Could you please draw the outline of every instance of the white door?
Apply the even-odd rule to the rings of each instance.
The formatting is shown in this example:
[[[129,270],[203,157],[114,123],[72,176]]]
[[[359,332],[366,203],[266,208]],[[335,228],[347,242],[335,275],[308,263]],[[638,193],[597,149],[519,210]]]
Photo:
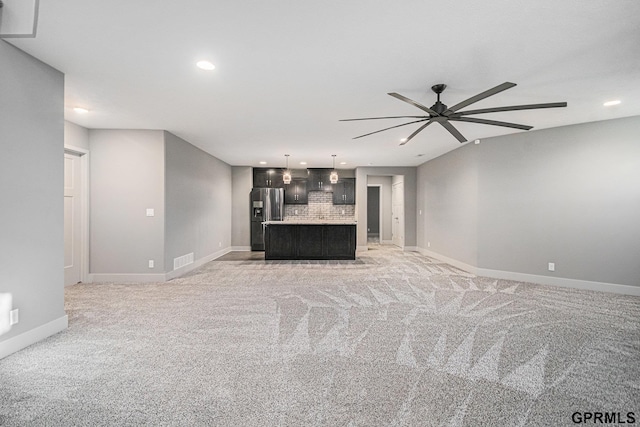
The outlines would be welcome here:
[[[80,156],[66,152],[64,155],[64,266],[65,286],[81,282],[81,211],[81,200],[82,194],[81,189]]]
[[[392,185],[392,244],[404,248],[404,187],[403,182],[398,182]]]

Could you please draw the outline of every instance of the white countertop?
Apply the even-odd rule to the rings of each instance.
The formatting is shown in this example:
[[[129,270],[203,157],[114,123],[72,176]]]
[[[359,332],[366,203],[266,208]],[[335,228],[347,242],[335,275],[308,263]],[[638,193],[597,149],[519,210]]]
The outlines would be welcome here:
[[[354,220],[287,220],[283,221],[266,221],[262,223],[268,225],[274,224],[275,225],[355,225],[358,223]]]

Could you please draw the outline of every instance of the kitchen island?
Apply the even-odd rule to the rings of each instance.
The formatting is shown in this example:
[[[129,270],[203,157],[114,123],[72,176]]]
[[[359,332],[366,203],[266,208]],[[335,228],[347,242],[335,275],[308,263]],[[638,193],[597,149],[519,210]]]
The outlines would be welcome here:
[[[323,221],[270,221],[264,222],[265,228],[265,260],[354,260],[356,249],[356,221]]]

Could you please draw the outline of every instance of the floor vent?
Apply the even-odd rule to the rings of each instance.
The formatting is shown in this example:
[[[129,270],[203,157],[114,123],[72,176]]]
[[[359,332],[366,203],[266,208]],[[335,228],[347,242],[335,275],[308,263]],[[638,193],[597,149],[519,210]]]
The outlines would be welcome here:
[[[174,265],[173,269],[175,270],[185,266],[193,263],[194,261],[194,253],[190,253],[176,258],[174,258]]]

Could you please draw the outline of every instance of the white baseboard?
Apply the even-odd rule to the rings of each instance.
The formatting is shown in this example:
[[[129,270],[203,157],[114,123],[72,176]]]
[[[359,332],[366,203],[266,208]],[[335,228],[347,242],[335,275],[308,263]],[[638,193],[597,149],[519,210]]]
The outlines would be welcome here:
[[[434,258],[475,275],[499,279],[519,281],[554,286],[621,294],[636,296],[640,296],[640,287],[634,286],[592,281],[565,278],[530,274],[479,268],[442,255],[423,248],[418,248],[418,251],[424,255]]]
[[[478,268],[476,274],[480,276],[492,277],[493,278],[510,280],[528,282],[546,285],[596,291],[621,294],[637,296],[640,296],[640,287],[634,286],[584,280],[564,278],[513,272]]]
[[[473,274],[478,275],[478,268],[457,260],[445,256],[427,249],[417,247],[417,251],[422,254],[429,257],[434,258],[440,261],[444,262],[453,266],[460,269]]]
[[[63,316],[54,320],[16,336],[0,342],[0,359],[14,353],[64,330],[68,328],[68,315]]]
[[[196,260],[192,263],[172,271],[166,273],[152,274],[129,274],[93,273],[88,275],[89,283],[98,282],[125,283],[141,283],[164,282],[181,276],[207,263],[232,251],[231,246]]]
[[[196,260],[192,263],[180,268],[167,273],[165,275],[164,281],[172,280],[198,268],[207,263],[228,253],[232,251],[231,246],[222,250],[218,251],[214,253]]]
[[[165,273],[149,274],[129,274],[125,273],[121,274],[105,273],[92,273],[87,276],[90,283],[99,282],[124,283],[140,283],[161,282],[165,282]]]
[[[231,251],[251,251],[251,246],[232,246],[231,249]]]

